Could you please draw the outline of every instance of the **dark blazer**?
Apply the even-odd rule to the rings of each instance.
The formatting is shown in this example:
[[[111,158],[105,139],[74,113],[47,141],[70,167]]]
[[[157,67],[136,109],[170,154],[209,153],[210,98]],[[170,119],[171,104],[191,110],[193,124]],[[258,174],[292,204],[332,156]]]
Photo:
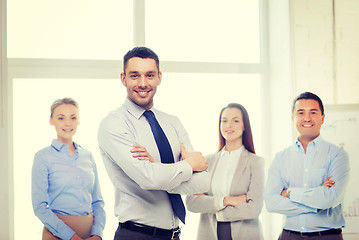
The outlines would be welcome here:
[[[222,209],[218,204],[220,197],[214,197],[212,191],[212,186],[206,195],[195,195],[187,196],[186,203],[188,210],[194,212],[201,214],[197,238],[199,240],[213,240],[217,239],[217,220],[214,212],[222,211],[223,215],[225,221],[231,222],[231,231],[233,240],[262,240],[263,236],[260,222],[258,218],[263,206],[263,201],[262,197],[264,185],[264,162],[263,158],[251,153],[244,149],[239,160],[232,182],[230,189],[230,195],[233,196],[247,194],[247,199],[251,199],[246,203],[235,207],[229,206]],[[221,154],[221,151],[205,157],[208,164],[208,170],[212,178],[215,169]]]

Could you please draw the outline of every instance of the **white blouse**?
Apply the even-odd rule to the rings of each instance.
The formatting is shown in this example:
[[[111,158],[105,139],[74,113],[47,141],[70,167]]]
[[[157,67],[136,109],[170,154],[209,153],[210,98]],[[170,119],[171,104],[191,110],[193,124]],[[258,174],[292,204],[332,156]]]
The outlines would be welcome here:
[[[239,160],[244,148],[244,145],[238,149],[230,152],[225,150],[225,146],[221,151],[221,154],[217,164],[214,170],[211,185],[213,196],[220,197],[220,201],[218,204],[224,208],[223,201],[224,197],[229,196],[231,185]],[[217,220],[221,220],[221,217],[217,215]]]

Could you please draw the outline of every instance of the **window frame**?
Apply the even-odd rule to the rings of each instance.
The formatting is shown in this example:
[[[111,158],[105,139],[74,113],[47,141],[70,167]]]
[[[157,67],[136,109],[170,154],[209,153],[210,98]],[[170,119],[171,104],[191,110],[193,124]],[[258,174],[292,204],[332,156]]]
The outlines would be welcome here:
[[[0,157],[6,160],[1,163],[0,173],[1,179],[4,179],[0,185],[3,192],[7,198],[0,202],[3,206],[1,211],[3,218],[0,225],[0,238],[14,239],[14,213],[13,148],[13,102],[13,79],[20,78],[51,78],[55,79],[62,78],[70,78],[74,79],[93,78],[109,79],[118,78],[121,71],[122,61],[112,60],[77,60],[55,59],[40,59],[6,58],[6,12],[7,0],[1,0],[1,17],[0,21],[1,29],[1,41],[0,62],[1,66],[0,93],[1,91],[0,104],[1,113],[0,122],[1,142],[7,144],[1,144],[0,149],[1,150]],[[264,0],[259,0],[260,58],[260,63],[241,63],[187,62],[161,61],[161,70],[165,72],[206,73],[235,73],[240,74],[255,73],[260,75],[261,116],[268,116],[270,92],[269,94],[268,59],[268,3]],[[134,46],[146,46],[145,31],[145,0],[133,0],[134,8]],[[262,155],[266,156],[270,156],[270,146],[264,143],[269,142],[269,131],[270,125],[269,121],[261,121],[262,136]]]

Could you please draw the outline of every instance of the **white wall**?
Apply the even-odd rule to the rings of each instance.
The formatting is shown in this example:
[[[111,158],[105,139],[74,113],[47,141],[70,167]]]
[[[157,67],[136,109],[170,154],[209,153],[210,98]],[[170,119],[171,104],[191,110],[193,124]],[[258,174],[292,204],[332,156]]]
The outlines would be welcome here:
[[[13,188],[11,168],[11,161],[7,161],[12,158],[12,151],[11,144],[7,144],[12,140],[10,131],[11,127],[10,108],[8,98],[8,90],[6,62],[6,48],[5,33],[6,13],[5,0],[0,0],[0,25],[1,29],[0,34],[0,44],[1,42],[0,51],[0,187],[1,191],[0,198],[0,240],[13,239],[12,231],[13,227]]]
[[[268,142],[262,144],[268,144],[270,149],[266,158],[266,169],[268,168],[273,158],[275,153],[292,143],[293,135],[291,120],[291,113],[290,108],[293,95],[291,75],[291,62],[290,29],[289,20],[290,16],[289,11],[289,4],[288,0],[268,0],[268,50],[269,72],[269,93],[270,99],[268,115],[263,121],[269,121],[269,126],[266,130],[269,135]],[[267,213],[264,208],[264,222],[263,220],[264,235],[266,240],[273,240],[278,238],[281,228],[282,217],[279,214]]]
[[[335,1],[321,0],[292,0],[291,13],[292,43],[293,41],[293,78],[295,82],[294,88],[296,93],[302,92],[308,90],[315,92],[320,96],[325,104],[350,104],[359,103],[359,30],[358,26],[359,18],[359,1],[355,0],[339,0]]]

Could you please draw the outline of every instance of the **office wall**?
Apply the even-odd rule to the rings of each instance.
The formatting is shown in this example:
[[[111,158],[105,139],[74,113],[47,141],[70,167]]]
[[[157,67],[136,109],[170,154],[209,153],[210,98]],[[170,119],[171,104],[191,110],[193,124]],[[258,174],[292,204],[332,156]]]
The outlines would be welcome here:
[[[9,118],[9,110],[8,92],[7,71],[6,48],[6,29],[5,25],[6,21],[6,0],[1,0],[0,3],[0,192],[1,190],[0,199],[0,240],[12,239],[13,219],[12,177],[12,175],[10,171],[12,162],[7,160],[11,158],[11,146],[7,143],[11,142],[11,133],[9,130],[12,123]]]
[[[325,104],[352,104],[359,103],[359,14],[359,1],[355,0],[291,0],[291,32],[293,73],[294,89],[297,93],[308,90],[318,93]]]

